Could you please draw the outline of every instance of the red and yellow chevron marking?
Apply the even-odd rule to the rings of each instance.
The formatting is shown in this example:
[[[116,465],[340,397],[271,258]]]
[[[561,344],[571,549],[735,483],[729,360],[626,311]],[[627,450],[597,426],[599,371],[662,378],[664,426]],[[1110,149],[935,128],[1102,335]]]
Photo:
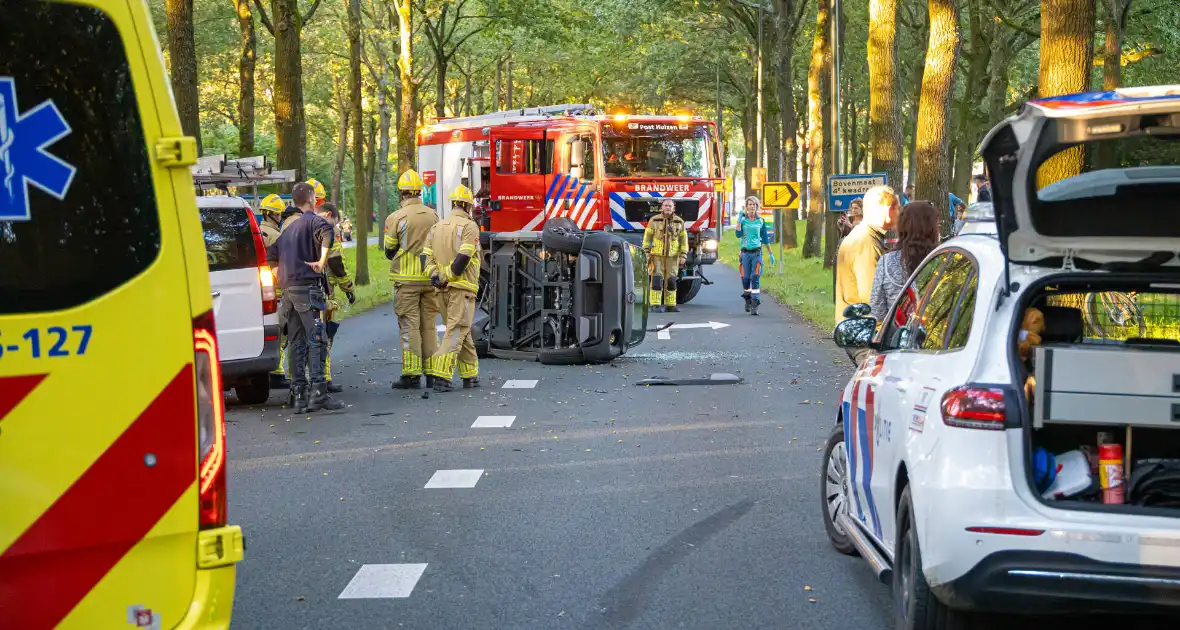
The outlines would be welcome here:
[[[50,628],[60,623],[87,594],[143,538],[196,481],[196,432],[176,430],[176,416],[192,416],[195,403],[193,366],[189,363],[181,369],[138,417],[45,512],[0,555],[0,606],[6,627],[26,629]],[[45,379],[45,375],[0,378],[0,420]],[[149,453],[155,461],[148,465]]]

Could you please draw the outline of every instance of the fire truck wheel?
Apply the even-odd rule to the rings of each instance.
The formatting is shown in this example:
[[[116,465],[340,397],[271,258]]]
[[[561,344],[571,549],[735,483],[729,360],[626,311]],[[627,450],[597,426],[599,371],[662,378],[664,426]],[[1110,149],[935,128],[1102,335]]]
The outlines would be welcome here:
[[[549,220],[545,223],[541,237],[542,243],[546,249],[567,254],[579,254],[582,247],[583,234],[573,220],[565,217],[557,217]]]
[[[587,363],[581,348],[562,348],[560,349],[553,349],[541,350],[538,354],[538,359],[540,363],[547,365],[577,365]]]

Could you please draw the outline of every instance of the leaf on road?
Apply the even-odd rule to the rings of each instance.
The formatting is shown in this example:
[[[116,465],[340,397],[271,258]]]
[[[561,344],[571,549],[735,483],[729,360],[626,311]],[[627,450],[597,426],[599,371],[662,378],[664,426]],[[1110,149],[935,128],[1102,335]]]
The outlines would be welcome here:
[[[304,601],[306,600],[305,596],[299,595],[300,596],[295,596],[294,599],[296,601]]]
[[[807,585],[805,585],[804,590],[807,591],[811,591],[813,590],[811,586]]]
[[[810,404],[810,401],[808,400],[804,400],[799,404]]]

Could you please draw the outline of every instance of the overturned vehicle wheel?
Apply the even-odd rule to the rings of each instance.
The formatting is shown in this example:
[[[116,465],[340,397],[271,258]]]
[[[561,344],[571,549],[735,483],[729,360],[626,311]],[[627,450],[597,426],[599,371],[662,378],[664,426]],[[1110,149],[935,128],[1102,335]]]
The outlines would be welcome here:
[[[483,249],[478,307],[472,330],[480,356],[539,361],[551,366],[609,362],[643,341],[647,323],[647,308],[644,298],[649,283],[644,252],[609,232],[582,232],[568,217],[549,219],[541,232],[481,233]]]

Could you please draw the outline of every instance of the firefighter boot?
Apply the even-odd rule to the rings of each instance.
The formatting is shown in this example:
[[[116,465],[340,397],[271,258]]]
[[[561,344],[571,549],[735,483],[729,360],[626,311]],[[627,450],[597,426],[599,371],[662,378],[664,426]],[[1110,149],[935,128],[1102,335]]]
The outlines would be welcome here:
[[[342,386],[336,384],[332,381],[328,380],[330,381],[326,381],[326,391],[329,393],[341,393],[343,390]]]
[[[473,377],[471,378],[463,378],[463,388],[466,389],[478,388],[482,386],[478,377]]]
[[[664,309],[665,312],[679,312],[679,308],[678,307],[674,305],[669,305],[671,306],[666,306]]]
[[[319,383],[312,386],[312,392],[307,407],[307,411],[317,411],[324,410],[331,411],[340,410],[345,408],[345,404],[330,397],[327,390],[327,383]]]
[[[421,385],[421,377],[416,375],[402,375],[401,379],[393,383],[393,389],[400,390],[412,390],[419,389]]]
[[[292,385],[290,395],[291,405],[294,409],[294,413],[299,414],[307,413],[309,402],[307,388],[306,386],[296,386]]]
[[[435,376],[433,384],[433,388],[435,392],[442,393],[452,392],[454,388],[451,380]]]

